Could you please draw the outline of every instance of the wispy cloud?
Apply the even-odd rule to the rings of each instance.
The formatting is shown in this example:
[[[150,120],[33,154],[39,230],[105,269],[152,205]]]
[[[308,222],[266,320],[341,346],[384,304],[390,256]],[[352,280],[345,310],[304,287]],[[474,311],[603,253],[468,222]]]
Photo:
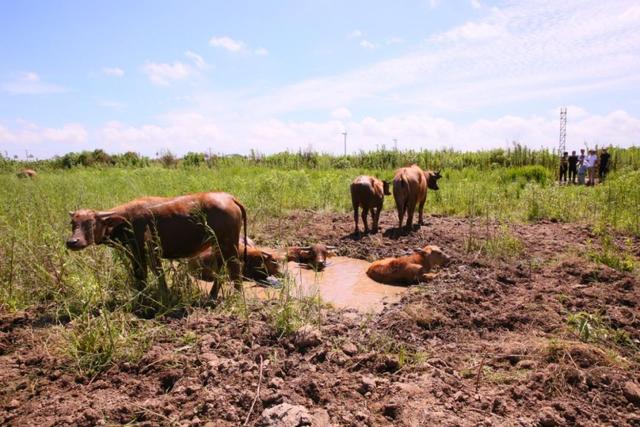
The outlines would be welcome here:
[[[471,3],[472,8],[476,9],[480,9],[482,6],[480,0],[470,0],[470,5]]]
[[[123,77],[125,73],[124,70],[118,67],[105,67],[103,68],[102,69],[102,73],[105,75],[113,77]]]
[[[183,80],[192,74],[192,70],[190,66],[179,61],[176,61],[172,63],[164,63],[148,62],[142,66],[143,73],[147,75],[152,84],[162,86],[166,86],[170,85],[172,81]]]
[[[228,51],[236,53],[241,52],[246,49],[245,43],[241,41],[235,40],[227,36],[220,36],[216,37],[212,37],[209,42],[211,46],[212,46],[224,49]]]
[[[18,120],[12,127],[0,125],[0,143],[9,144],[13,144],[21,146],[39,144],[50,142],[70,144],[80,144],[86,142],[88,138],[88,133],[83,125],[76,123],[69,123],[59,127],[44,127],[28,121]]]
[[[265,56],[269,54],[269,52],[265,47],[260,47],[253,49],[248,46],[244,41],[234,39],[228,36],[214,36],[209,40],[209,44],[214,47],[223,49],[232,53],[252,53],[258,56]]]
[[[32,95],[49,94],[67,92],[64,87],[54,84],[44,82],[36,72],[26,72],[15,80],[3,83],[1,86],[2,90],[13,95]]]
[[[356,38],[361,38],[363,35],[362,31],[356,29],[354,30],[353,30],[347,34],[347,38],[351,39]]]
[[[560,2],[541,0],[536,2],[512,3],[501,9],[493,9],[483,18],[432,36],[424,46],[410,53],[331,76],[311,78],[241,100],[243,107],[261,115],[274,115],[295,111],[314,111],[367,102],[374,99],[399,110],[436,111],[469,111],[488,106],[504,106],[529,100],[551,99],[582,93],[592,93],[617,87],[639,87],[640,77],[637,72],[640,67],[640,33],[637,21],[629,18],[635,16],[637,8],[634,0],[622,0],[604,5],[597,0]]]
[[[359,45],[364,48],[367,49],[373,49],[377,46],[375,44],[367,40],[364,39],[360,41]]]
[[[199,69],[202,69],[207,68],[208,64],[205,61],[202,56],[192,51],[189,50],[185,52],[185,56],[193,62],[195,66]]]

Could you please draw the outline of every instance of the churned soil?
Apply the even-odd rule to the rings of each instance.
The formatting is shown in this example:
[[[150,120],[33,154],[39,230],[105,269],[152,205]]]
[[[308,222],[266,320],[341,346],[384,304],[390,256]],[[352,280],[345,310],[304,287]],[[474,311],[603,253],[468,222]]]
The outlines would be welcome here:
[[[600,250],[599,240],[587,226],[546,222],[507,225],[449,217],[428,217],[425,225],[409,234],[397,233],[394,212],[383,212],[379,235],[354,236],[352,215],[302,211],[260,226],[251,232],[256,243],[267,246],[321,242],[337,246],[340,255],[371,260],[382,257],[402,255],[427,244],[437,244],[452,256],[452,263],[431,282],[412,286],[399,303],[388,304],[380,314],[324,308],[317,322],[286,336],[277,336],[269,318],[274,301],[253,304],[248,316],[198,309],[181,318],[160,320],[168,332],[160,334],[140,361],[118,363],[95,377],[80,376],[60,353],[51,350],[49,339],[54,326],[36,311],[0,315],[0,425],[86,425],[132,423],[143,425],[257,425],[261,426],[398,425],[640,425],[640,285],[637,276],[594,263],[584,254]],[[638,255],[638,243],[616,235],[613,242]],[[572,327],[567,316],[580,312],[588,313],[581,329]],[[481,243],[492,235],[498,248]]]

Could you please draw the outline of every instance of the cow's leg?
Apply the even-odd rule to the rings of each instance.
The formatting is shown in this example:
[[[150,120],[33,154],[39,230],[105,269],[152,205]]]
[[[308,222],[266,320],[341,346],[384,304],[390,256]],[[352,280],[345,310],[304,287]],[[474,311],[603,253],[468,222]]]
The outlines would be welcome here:
[[[413,230],[412,229],[414,212],[415,210],[415,202],[409,202],[408,206],[407,221],[406,226],[409,231]]]
[[[362,218],[364,226],[364,232],[367,233],[369,232],[368,222],[367,221],[367,217],[369,209],[368,207],[363,207],[362,210]]]
[[[378,231],[379,221],[382,205],[378,205],[377,207],[373,208],[372,207],[373,227],[373,232],[375,235]]]
[[[355,234],[359,234],[358,217],[358,205],[355,205],[355,203],[353,207],[354,211],[354,216],[355,230]]]
[[[225,242],[220,245],[220,251],[222,258],[222,263],[228,270],[230,280],[234,283],[234,287],[238,291],[242,289],[241,267],[241,263],[238,252],[237,241],[236,238],[236,243],[230,242]],[[219,283],[216,287],[215,281],[210,296],[213,299],[217,298],[217,295],[220,285]]]
[[[426,198],[424,201],[420,202],[419,207],[419,225],[421,225],[422,226],[424,224],[423,219],[423,215],[424,207],[426,200]]]
[[[158,286],[162,296],[168,295],[168,288],[164,272],[161,261],[162,253],[160,239],[154,226],[149,226],[150,238],[147,245],[147,251],[151,268],[158,282]]]
[[[399,223],[399,229],[402,229],[404,216],[405,206],[403,205],[397,204],[398,215]]]
[[[419,264],[415,263],[410,263],[412,264],[407,264],[403,270],[403,278],[405,282],[410,283],[414,283],[418,282],[422,275],[423,271],[423,267]]]

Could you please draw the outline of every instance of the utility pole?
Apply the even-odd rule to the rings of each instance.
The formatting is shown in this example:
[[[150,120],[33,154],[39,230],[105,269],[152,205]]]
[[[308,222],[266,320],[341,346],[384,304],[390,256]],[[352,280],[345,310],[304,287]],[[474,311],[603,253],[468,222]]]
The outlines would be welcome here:
[[[347,152],[347,132],[345,131],[341,133],[344,137],[344,155],[346,158]]]
[[[393,139],[394,143],[394,150],[397,151],[398,151],[398,143],[397,145],[398,140],[395,138]]]

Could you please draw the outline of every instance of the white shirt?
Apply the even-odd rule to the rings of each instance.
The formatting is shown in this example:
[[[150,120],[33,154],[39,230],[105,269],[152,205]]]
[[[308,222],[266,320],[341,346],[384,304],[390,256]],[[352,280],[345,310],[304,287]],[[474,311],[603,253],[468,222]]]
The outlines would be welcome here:
[[[597,156],[595,154],[591,154],[587,156],[584,162],[584,165],[588,168],[596,167],[595,166],[597,160]]]

